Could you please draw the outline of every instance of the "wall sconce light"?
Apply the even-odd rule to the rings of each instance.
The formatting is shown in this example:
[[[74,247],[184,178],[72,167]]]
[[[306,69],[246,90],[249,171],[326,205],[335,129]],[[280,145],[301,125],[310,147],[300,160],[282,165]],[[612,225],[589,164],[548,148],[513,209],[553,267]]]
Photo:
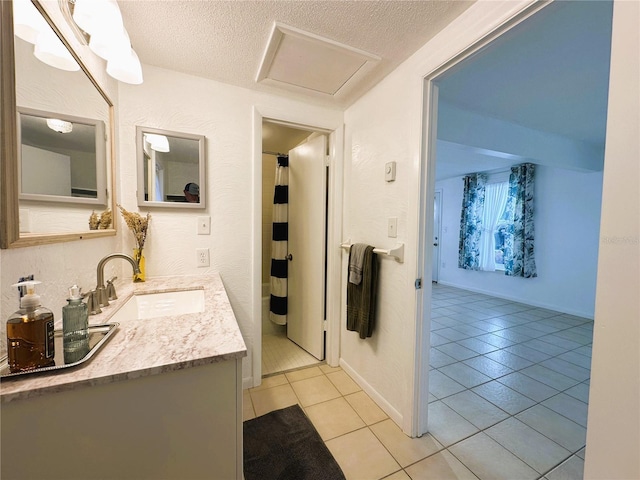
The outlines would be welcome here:
[[[48,127],[53,130],[59,133],[69,133],[73,131],[73,126],[71,122],[66,121],[52,118],[48,118],[46,121]]]

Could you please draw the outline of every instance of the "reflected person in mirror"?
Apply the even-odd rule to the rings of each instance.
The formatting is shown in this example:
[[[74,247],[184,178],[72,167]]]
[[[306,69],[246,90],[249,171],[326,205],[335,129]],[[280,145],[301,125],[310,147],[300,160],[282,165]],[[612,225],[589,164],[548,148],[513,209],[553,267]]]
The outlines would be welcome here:
[[[192,203],[200,203],[199,194],[199,188],[198,184],[194,183],[186,183],[184,190],[184,195],[187,202]]]

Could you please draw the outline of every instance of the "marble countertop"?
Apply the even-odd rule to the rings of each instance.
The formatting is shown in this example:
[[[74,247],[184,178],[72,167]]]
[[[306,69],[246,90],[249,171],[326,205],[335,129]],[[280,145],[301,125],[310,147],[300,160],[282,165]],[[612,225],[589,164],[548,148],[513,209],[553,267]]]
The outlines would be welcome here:
[[[102,309],[102,313],[88,317],[90,325],[105,324],[132,295],[200,289],[204,291],[204,312],[142,320],[134,319],[121,321],[117,331],[91,360],[76,367],[50,372],[2,379],[0,383],[0,399],[2,403],[29,397],[87,386],[97,385],[162,373],[246,356],[246,347],[219,274],[149,278],[145,283],[133,283],[129,281],[117,286],[118,298]]]

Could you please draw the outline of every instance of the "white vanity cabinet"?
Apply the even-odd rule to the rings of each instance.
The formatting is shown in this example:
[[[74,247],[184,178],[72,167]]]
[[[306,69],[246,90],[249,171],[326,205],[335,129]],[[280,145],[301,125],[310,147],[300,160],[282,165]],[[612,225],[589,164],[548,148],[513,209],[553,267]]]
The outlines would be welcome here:
[[[121,325],[118,332],[86,367],[59,374],[25,376],[23,380],[3,381],[0,385],[1,403],[1,458],[0,475],[2,479],[118,479],[181,479],[242,479],[242,358],[247,352],[218,276],[204,288],[214,290],[205,302],[207,309],[214,300],[217,309],[213,319],[210,314],[190,325],[185,317],[176,332],[186,344],[167,347],[159,337],[172,344],[169,332],[147,340],[144,353],[135,361],[130,350],[138,342],[145,341],[141,331],[150,324]],[[202,326],[195,328],[198,322],[208,323],[211,331],[202,331]],[[110,376],[105,374],[105,362],[112,360]],[[208,346],[187,344],[197,338]],[[195,332],[193,338],[185,340],[188,336],[182,328]],[[132,366],[125,369],[127,355]],[[176,358],[174,363],[167,362],[167,358]]]

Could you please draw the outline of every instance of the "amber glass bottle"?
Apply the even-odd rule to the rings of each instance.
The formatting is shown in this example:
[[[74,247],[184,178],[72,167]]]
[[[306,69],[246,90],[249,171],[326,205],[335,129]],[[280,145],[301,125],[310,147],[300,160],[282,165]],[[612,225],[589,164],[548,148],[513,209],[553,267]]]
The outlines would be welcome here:
[[[7,340],[8,360],[10,371],[14,373],[54,365],[55,348],[54,339],[54,316],[50,310],[40,305],[40,297],[35,294],[33,282],[23,282],[28,284],[27,289],[28,293],[21,300],[21,308],[8,318],[7,325]]]

